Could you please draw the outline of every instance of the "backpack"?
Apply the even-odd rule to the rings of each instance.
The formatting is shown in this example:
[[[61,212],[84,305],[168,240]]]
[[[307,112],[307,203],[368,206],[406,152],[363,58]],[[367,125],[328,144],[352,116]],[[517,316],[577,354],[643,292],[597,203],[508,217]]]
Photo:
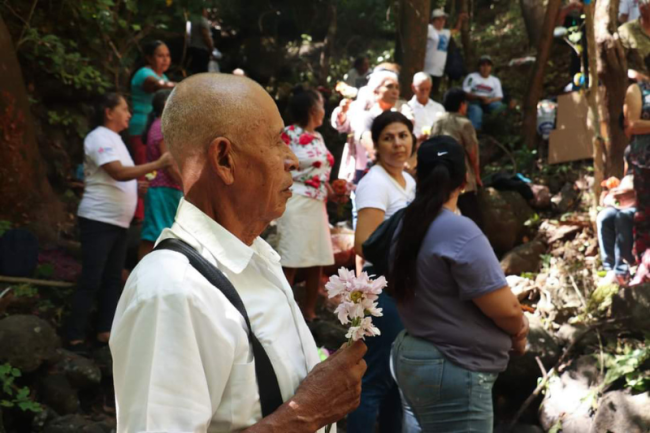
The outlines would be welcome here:
[[[382,222],[377,228],[363,244],[362,248],[365,259],[371,262],[378,276],[388,276],[389,270],[390,252],[393,242],[393,238],[396,230],[404,214],[406,208],[402,208],[394,214],[388,219]]]
[[[447,59],[444,72],[449,78],[452,81],[456,81],[462,79],[467,73],[462,52],[458,46],[455,42],[454,38],[451,38],[449,43]]]
[[[39,246],[37,238],[30,231],[23,229],[12,229],[5,232],[0,239],[0,274],[13,277],[31,277],[37,268],[38,262]]]

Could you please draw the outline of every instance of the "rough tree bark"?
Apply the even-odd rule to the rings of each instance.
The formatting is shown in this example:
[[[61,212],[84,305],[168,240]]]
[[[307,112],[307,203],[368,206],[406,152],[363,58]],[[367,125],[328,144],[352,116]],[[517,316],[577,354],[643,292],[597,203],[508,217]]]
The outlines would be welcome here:
[[[520,6],[526,29],[530,47],[537,47],[543,30],[544,19],[547,8],[548,0],[520,0]]]
[[[1,15],[0,18],[0,69],[2,76],[0,83],[0,162],[0,220],[7,220],[19,225],[27,225],[43,240],[54,240],[58,234],[58,226],[65,218],[62,204],[54,193],[47,179],[45,163],[38,148],[25,85],[10,35]]]
[[[621,115],[627,87],[627,64],[625,53],[617,34],[617,19],[619,2],[615,0],[600,0],[596,3],[595,20],[595,37],[597,46],[598,68],[598,75],[604,88],[603,97],[601,103],[606,136],[604,153],[605,158],[604,177],[614,176],[621,177],[623,173],[624,163],[624,150],[628,142],[627,138],[619,125],[619,119]]]
[[[463,52],[465,59],[465,65],[475,65],[475,61],[472,41],[471,36],[471,15],[470,0],[460,0],[460,14],[467,14],[469,18],[463,22],[463,24],[461,27],[461,40],[463,48]]]
[[[327,86],[327,78],[329,74],[330,66],[330,61],[334,54],[336,31],[337,33],[337,8],[335,0],[331,0],[327,6],[328,23],[329,22],[327,34],[324,41],[324,45],[320,60],[319,84],[323,86]]]
[[[400,75],[400,82],[401,94],[404,99],[410,99],[412,95],[411,85],[413,75],[423,69],[426,48],[428,20],[430,13],[430,0],[400,0],[399,5],[399,14],[397,32],[397,38],[396,51],[400,52],[395,56],[401,60],[402,67]]]
[[[597,69],[596,46],[596,41],[594,31],[594,3],[584,4],[585,23],[587,42],[587,53],[589,61],[589,87],[587,92],[588,114],[588,121],[591,125],[594,131],[593,145],[594,151],[594,186],[593,184],[594,197],[593,204],[595,209],[599,200],[604,172],[603,147],[604,141],[600,129],[599,102],[599,83]]]
[[[562,2],[562,0],[549,0],[544,19],[542,31],[537,47],[537,55],[535,63],[528,80],[528,92],[525,97],[524,104],[523,132],[526,144],[529,149],[534,149],[537,144],[537,105],[542,96],[545,71],[553,42],[553,32]]]

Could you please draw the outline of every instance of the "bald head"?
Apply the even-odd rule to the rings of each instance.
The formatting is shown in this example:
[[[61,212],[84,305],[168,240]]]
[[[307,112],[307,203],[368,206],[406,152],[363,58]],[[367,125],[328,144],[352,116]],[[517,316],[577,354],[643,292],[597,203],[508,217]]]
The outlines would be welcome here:
[[[172,155],[182,168],[184,161],[189,157],[203,154],[211,142],[218,137],[226,137],[236,146],[246,141],[248,135],[263,119],[263,107],[269,107],[268,101],[274,106],[273,100],[263,88],[249,78],[227,74],[205,73],[191,76],[177,85],[168,99],[162,117],[162,129],[165,142]]]

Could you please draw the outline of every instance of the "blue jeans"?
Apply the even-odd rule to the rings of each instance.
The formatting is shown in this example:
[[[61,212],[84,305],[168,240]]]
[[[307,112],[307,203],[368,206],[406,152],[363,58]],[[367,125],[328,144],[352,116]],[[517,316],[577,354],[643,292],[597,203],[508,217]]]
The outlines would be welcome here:
[[[390,354],[393,341],[403,329],[403,325],[399,316],[395,302],[388,294],[383,293],[379,296],[378,307],[383,309],[383,317],[373,317],[373,323],[382,331],[380,336],[365,339],[368,349],[364,359],[367,364],[367,370],[362,380],[361,402],[358,408],[347,416],[347,433],[374,433],[376,421],[379,426],[379,432],[392,433],[399,433],[402,428],[402,407],[399,390],[390,370]],[[372,274],[372,268],[367,268],[368,273]]]
[[[477,101],[473,101],[468,105],[467,116],[472,124],[477,131],[481,130],[482,126],[483,118],[484,113],[490,113],[502,110],[505,106],[502,102],[498,101],[485,105]]]
[[[492,388],[498,376],[496,373],[483,373],[470,371],[457,366],[445,359],[441,352],[431,342],[411,336],[404,330],[395,341],[392,353],[393,364],[397,381],[405,399],[413,411],[423,433],[455,433],[474,432],[489,433],[493,432],[493,413]]]
[[[598,239],[603,267],[608,271],[612,270],[619,275],[627,275],[629,271],[629,265],[636,262],[632,253],[633,241],[633,228],[635,208],[629,208],[621,210],[612,207],[608,207],[599,212],[597,219]]]

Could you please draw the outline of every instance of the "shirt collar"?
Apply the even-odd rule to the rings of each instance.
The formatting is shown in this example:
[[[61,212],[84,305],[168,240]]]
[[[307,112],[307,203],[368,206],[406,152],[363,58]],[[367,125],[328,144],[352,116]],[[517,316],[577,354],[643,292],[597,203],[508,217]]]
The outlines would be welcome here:
[[[274,263],[280,263],[280,256],[260,237],[256,238],[251,246],[246,245],[242,241],[191,203],[181,199],[175,221],[183,230],[193,237],[194,241],[199,243],[211,253],[218,262],[226,267],[235,274],[241,273],[249,264],[252,258],[256,254]]]
[[[413,96],[410,101],[410,103],[414,104],[418,104],[416,105],[422,107],[427,107],[432,104],[432,100],[430,99],[428,99],[427,103],[424,105],[422,104],[418,101],[416,96]]]

